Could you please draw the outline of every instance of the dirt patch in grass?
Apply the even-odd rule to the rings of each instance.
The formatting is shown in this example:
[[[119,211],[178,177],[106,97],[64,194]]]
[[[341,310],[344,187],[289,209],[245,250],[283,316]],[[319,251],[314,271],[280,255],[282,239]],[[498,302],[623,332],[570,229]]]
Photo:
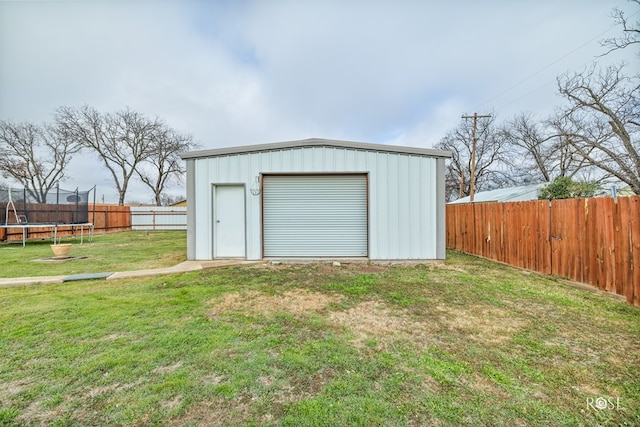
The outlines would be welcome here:
[[[465,334],[470,339],[491,344],[501,344],[508,341],[520,330],[526,325],[526,321],[514,317],[513,314],[504,309],[474,305],[468,307],[464,309],[442,305],[438,305],[436,308],[442,315],[445,325],[449,328]]]
[[[319,312],[324,310],[331,304],[339,301],[338,297],[317,293],[309,292],[303,289],[296,289],[282,294],[270,295],[265,295],[258,292],[234,293],[225,295],[222,301],[218,300],[210,302],[210,306],[214,314],[218,313],[247,312],[253,314],[271,315],[281,312],[287,312],[297,316],[306,315],[310,313]]]
[[[323,368],[311,374],[304,376],[292,376],[290,379],[290,385],[284,385],[280,387],[280,391],[277,395],[274,401],[275,403],[284,404],[310,398],[317,395],[337,374],[336,368]]]
[[[54,364],[57,362],[57,358],[47,357],[42,357],[38,358],[34,358],[29,360],[25,362],[24,366],[27,367],[41,366],[43,365]]]
[[[367,338],[400,339],[410,339],[424,347],[437,343],[438,329],[443,328],[464,333],[471,339],[492,344],[497,344],[506,342],[526,324],[523,320],[515,319],[506,310],[476,306],[472,306],[467,309],[460,309],[438,305],[433,313],[427,313],[428,318],[417,319],[405,310],[399,310],[395,307],[391,307],[380,301],[368,301],[342,312],[332,312],[328,318],[355,333],[355,342],[360,344]]]
[[[108,385],[102,386],[94,387],[88,390],[84,396],[91,399],[102,396],[109,393],[122,390],[127,390],[132,388],[137,385],[135,383],[129,384],[113,383]]]
[[[163,401],[160,405],[163,409],[168,410],[173,410],[177,408],[181,404],[183,399],[182,396],[178,395],[179,396],[176,396],[172,399]]]
[[[406,311],[387,306],[384,302],[376,301],[365,301],[345,311],[337,311],[329,314],[329,320],[336,325],[349,331],[354,335],[352,343],[360,348],[366,340],[374,339],[380,343],[379,347],[384,348],[390,341],[411,339],[425,347],[431,345],[436,341],[434,336],[431,332],[428,324],[424,322],[419,322],[411,318]]]
[[[599,396],[603,395],[603,391],[599,388],[595,387],[591,384],[587,383],[583,383],[572,387],[572,389],[576,391],[578,394],[588,396]]]
[[[458,382],[469,391],[470,396],[481,395],[494,396],[500,399],[504,400],[509,398],[509,393],[502,389],[492,382],[486,377],[475,372],[469,376],[461,377]]]
[[[424,348],[437,343],[436,331],[441,327],[465,334],[470,339],[491,344],[501,344],[507,342],[526,325],[525,321],[514,317],[512,313],[500,308],[475,305],[464,309],[442,305],[438,305],[433,313],[429,314],[429,319],[417,319],[405,310],[399,310],[380,301],[373,300],[360,303],[347,310],[330,312],[327,319],[337,327],[347,330],[354,335],[352,342],[360,347],[365,340],[372,339],[387,343],[399,339],[411,339]],[[279,295],[266,295],[255,292],[227,294],[222,301],[215,304],[212,308],[218,312],[235,312],[240,311],[270,315],[279,312],[287,312],[298,316],[325,310],[330,304],[338,302],[338,297],[298,289]]]
[[[469,272],[468,268],[458,265],[445,262],[435,262],[427,264],[430,271],[436,271],[440,270],[447,271],[451,271],[468,274]]]
[[[127,334],[125,333],[113,333],[115,334],[111,334],[103,338],[104,340],[109,341],[113,341],[118,339],[127,337]]]
[[[175,425],[208,426],[241,425],[244,420],[246,420],[250,413],[250,405],[235,399],[225,399],[221,398],[213,401],[203,401],[199,402],[187,410],[185,414],[168,424]]]
[[[155,374],[161,374],[159,375],[172,373],[179,369],[183,365],[182,361],[179,361],[172,365],[158,367],[152,371]]]
[[[214,373],[212,373],[201,378],[201,382],[205,384],[213,385],[217,385],[223,383],[227,378],[226,376],[218,375]]]
[[[53,421],[60,416],[62,411],[60,409],[50,410],[45,409],[44,399],[38,399],[31,402],[18,418],[18,421],[22,422],[26,425],[28,424],[51,425]]]
[[[344,311],[333,311],[328,314],[328,321],[339,329],[345,329],[354,335],[352,341],[356,346],[361,346],[365,340],[372,338],[388,342],[392,340],[412,338],[422,342],[427,341],[431,342],[431,334],[427,324],[413,320],[407,312],[400,312],[395,308],[388,307],[384,302],[376,301],[366,301]],[[240,312],[252,314],[271,315],[284,312],[299,316],[326,311],[331,304],[335,304],[340,301],[339,297],[318,293],[310,292],[303,289],[297,289],[278,295],[267,295],[257,292],[237,293],[227,294],[220,300],[210,303],[213,314]]]
[[[7,382],[6,383],[0,382],[0,401],[3,401],[27,389],[34,381],[27,378]]]
[[[367,339],[374,339],[380,343],[380,347],[384,348],[389,343],[399,339],[404,340],[409,339],[414,340],[425,347],[432,345],[437,341],[428,322],[415,320],[407,311],[391,307],[380,301],[365,301],[346,310],[332,311],[328,313],[328,321],[338,329],[347,331],[353,335],[352,343],[360,348]],[[225,295],[222,299],[210,302],[211,316],[224,313],[237,313],[258,314],[267,316],[284,312],[299,316],[322,312],[328,310],[330,305],[340,302],[340,296],[311,292],[303,289],[297,289],[276,295],[266,295],[258,292],[234,293]]]
[[[352,263],[341,263],[338,267],[331,264],[319,264],[318,271],[319,274],[329,274],[338,272],[344,269],[354,272],[366,274],[371,273],[378,273],[383,272],[388,270],[388,266],[374,264],[370,264],[365,262],[356,262]]]

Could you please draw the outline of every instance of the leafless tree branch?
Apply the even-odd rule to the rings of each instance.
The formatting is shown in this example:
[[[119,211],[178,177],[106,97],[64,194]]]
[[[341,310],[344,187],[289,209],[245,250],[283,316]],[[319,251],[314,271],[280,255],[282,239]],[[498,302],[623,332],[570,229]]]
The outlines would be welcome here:
[[[11,178],[26,188],[30,195],[40,203],[45,203],[47,195],[51,189],[55,187],[57,183],[65,178],[65,169],[72,158],[81,148],[78,144],[58,132],[50,125],[38,125],[30,123],[17,123],[1,120],[0,126],[0,172],[6,178]]]
[[[155,203],[160,205],[167,185],[173,179],[179,179],[184,172],[179,153],[197,147],[191,136],[179,133],[169,127],[165,122],[158,118],[150,118],[129,108],[113,113],[102,113],[86,105],[78,108],[60,107],[54,114],[57,130],[60,134],[82,146],[95,152],[111,175],[115,186],[119,194],[119,204],[123,205],[131,179],[136,176],[153,191]]]
[[[155,139],[150,149],[150,153],[139,166],[136,171],[141,181],[153,191],[156,205],[160,206],[165,198],[164,193],[167,184],[172,180],[179,180],[185,172],[184,166],[179,154],[197,147],[191,135],[182,134],[171,129],[165,126]]]
[[[475,179],[476,191],[486,190],[492,186],[498,187],[512,182],[512,176],[505,170],[506,140],[496,127],[494,117],[478,122],[476,152],[476,160]],[[435,147],[453,152],[452,157],[448,163],[445,179],[446,193],[447,200],[453,200],[459,196],[466,196],[470,194],[471,170],[472,135],[472,123],[464,120],[457,128],[448,133]],[[464,175],[464,180],[460,179]]]
[[[605,39],[600,42],[602,46],[608,49],[601,57],[613,51],[626,48],[640,43],[640,20],[633,23],[629,22],[629,18],[623,11],[618,8],[615,8],[611,15],[616,25],[622,26],[622,36]],[[631,2],[635,3],[640,6],[640,0],[628,0]],[[640,55],[640,51],[636,54]]]
[[[636,194],[640,194],[640,127],[637,122],[640,115],[640,76],[627,77],[623,74],[624,65],[611,66],[601,70],[594,65],[582,72],[561,76],[558,80],[558,91],[568,101],[568,105],[560,109],[552,124],[578,154],[589,163],[616,177],[627,184]]]

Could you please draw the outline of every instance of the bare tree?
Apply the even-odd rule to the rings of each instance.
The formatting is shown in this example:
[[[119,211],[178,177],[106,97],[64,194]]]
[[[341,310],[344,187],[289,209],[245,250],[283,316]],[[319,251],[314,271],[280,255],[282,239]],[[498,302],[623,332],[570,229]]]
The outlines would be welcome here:
[[[180,180],[185,171],[182,159],[178,156],[182,152],[190,150],[197,146],[193,141],[192,135],[182,134],[165,126],[163,127],[152,143],[149,150],[149,154],[137,168],[136,171],[141,181],[149,187],[154,192],[154,199],[157,206],[162,206],[164,198],[164,192],[167,184],[174,180]]]
[[[603,55],[605,55],[615,50],[627,48],[627,47],[640,43],[640,20],[633,23],[629,22],[629,18],[623,11],[618,8],[615,8],[611,15],[614,20],[614,23],[622,26],[623,35],[619,37],[609,38],[601,41],[601,46],[608,48],[608,51]],[[628,0],[630,1],[640,6],[640,0]],[[637,55],[640,55],[640,51],[638,51]]]
[[[475,183],[476,191],[482,191],[493,186],[498,187],[513,181],[506,169],[503,161],[506,138],[494,125],[495,120],[493,117],[487,120],[478,121],[478,127],[476,133],[476,154]],[[470,191],[472,136],[472,123],[464,120],[456,129],[450,132],[437,144],[436,148],[451,151],[453,156],[449,161],[445,175],[446,196],[449,201],[469,195]]]
[[[16,123],[9,121],[0,121],[0,171],[4,177],[12,179],[24,186],[30,196],[40,203],[45,203],[48,193],[61,180],[65,179],[65,169],[75,153],[79,151],[81,147],[74,141],[66,138],[49,125],[38,125],[30,123]]]
[[[576,173],[586,168],[587,162],[582,156],[577,155],[576,150],[567,143],[567,138],[560,134],[547,122],[537,121],[531,114],[521,113],[503,125],[502,131],[509,145],[510,156],[503,159],[523,182],[550,182],[559,176],[573,177]]]
[[[151,119],[131,109],[122,110],[112,114],[99,112],[95,109],[86,105],[80,108],[60,107],[54,115],[58,131],[66,137],[87,148],[94,150],[106,168],[110,172],[119,195],[119,204],[123,206],[130,181],[141,162],[152,154],[152,149],[158,136],[162,131],[164,124],[159,118]]]
[[[162,205],[165,206],[169,206],[186,200],[186,197],[183,195],[174,195],[174,196],[167,194],[163,194],[162,197]]]
[[[629,185],[634,193],[640,194],[640,76],[627,77],[623,73],[623,65],[610,66],[603,70],[598,69],[594,65],[583,72],[561,76],[558,80],[559,93],[567,99],[568,105],[560,110],[553,124],[559,133],[564,136],[576,152],[588,162]]]

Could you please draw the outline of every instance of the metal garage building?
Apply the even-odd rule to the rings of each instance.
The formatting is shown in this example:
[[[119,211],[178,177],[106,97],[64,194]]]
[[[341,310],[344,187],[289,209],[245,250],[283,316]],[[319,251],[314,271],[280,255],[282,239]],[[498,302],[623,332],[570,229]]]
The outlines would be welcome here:
[[[190,152],[181,156],[187,163],[187,255],[189,260],[205,260],[225,258],[245,258],[251,260],[267,258],[360,258],[383,261],[400,260],[436,260],[445,258],[445,224],[444,163],[450,152],[436,150],[320,139],[294,141]]]

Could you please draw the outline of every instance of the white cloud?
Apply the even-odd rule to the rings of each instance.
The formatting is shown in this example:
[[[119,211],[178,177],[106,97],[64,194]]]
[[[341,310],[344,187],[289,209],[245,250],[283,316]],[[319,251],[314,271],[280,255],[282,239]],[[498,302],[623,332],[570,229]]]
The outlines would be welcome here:
[[[51,112],[60,105],[88,104],[107,112],[128,106],[151,116],[160,116],[177,129],[190,133],[207,148],[313,137],[324,137],[431,147],[467,113],[494,111],[505,118],[518,111],[533,111],[543,115],[561,102],[555,95],[555,77],[561,73],[581,67],[603,52],[596,38],[613,24],[609,14],[613,7],[633,8],[616,0],[590,0],[515,2],[498,0],[482,2],[350,0],[213,2],[167,0],[118,2],[100,1],[0,2],[0,117],[38,122],[49,119]],[[76,159],[69,186],[80,178],[97,183],[108,193],[108,176],[90,156]],[[625,59],[638,66],[638,58],[629,51],[600,60]],[[130,199],[151,198],[141,186],[135,186]]]

